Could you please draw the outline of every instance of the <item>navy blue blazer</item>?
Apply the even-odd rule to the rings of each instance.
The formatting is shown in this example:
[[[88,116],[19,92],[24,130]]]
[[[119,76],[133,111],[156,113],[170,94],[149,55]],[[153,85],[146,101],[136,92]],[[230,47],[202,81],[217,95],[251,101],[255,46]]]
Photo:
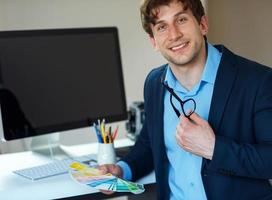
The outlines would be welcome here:
[[[205,190],[208,200],[265,200],[272,199],[272,187],[267,179],[272,178],[272,69],[238,56],[234,54],[223,46],[215,46],[222,53],[222,57],[215,82],[208,122],[214,130],[216,137],[215,147],[212,160],[203,159],[201,174]],[[133,180],[140,178],[155,169],[157,185],[157,198],[164,200],[169,199],[168,170],[168,160],[165,148],[163,134],[163,126],[164,98],[165,90],[160,82],[165,78],[166,64],[151,71],[147,77],[144,88],[144,98],[146,119],[139,137],[135,145],[127,156],[123,160],[128,163],[132,170]]]

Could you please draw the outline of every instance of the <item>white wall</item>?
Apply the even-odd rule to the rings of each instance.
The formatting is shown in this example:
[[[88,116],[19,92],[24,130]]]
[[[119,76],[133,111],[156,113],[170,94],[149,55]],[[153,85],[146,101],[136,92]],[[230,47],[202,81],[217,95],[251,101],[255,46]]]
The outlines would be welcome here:
[[[209,40],[214,43],[222,43],[237,53],[243,56],[257,61],[264,64],[272,67],[271,50],[272,52],[272,11],[271,13],[272,4],[272,0],[263,0],[259,1],[253,0],[209,0],[208,2],[210,27],[209,34]]]

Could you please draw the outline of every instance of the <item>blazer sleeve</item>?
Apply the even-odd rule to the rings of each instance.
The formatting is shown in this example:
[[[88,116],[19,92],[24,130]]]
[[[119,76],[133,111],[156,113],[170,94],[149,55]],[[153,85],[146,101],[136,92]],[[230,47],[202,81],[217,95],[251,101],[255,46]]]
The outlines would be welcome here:
[[[216,140],[213,158],[212,159],[208,166],[208,169],[212,170],[229,175],[263,179],[272,179],[272,72],[271,70],[265,74],[258,89],[255,101],[253,118],[255,143],[241,143],[236,140],[233,140],[224,136],[216,135]]]
[[[153,157],[150,142],[150,135],[148,131],[148,118],[146,114],[145,115],[145,120],[143,126],[143,127],[135,144],[127,156],[122,159],[124,161],[130,166],[132,173],[132,181],[134,181],[146,175],[151,172],[154,168],[153,161]],[[148,81],[150,77],[151,72],[147,77],[144,87],[144,107],[146,108],[148,100],[147,98],[149,91]]]

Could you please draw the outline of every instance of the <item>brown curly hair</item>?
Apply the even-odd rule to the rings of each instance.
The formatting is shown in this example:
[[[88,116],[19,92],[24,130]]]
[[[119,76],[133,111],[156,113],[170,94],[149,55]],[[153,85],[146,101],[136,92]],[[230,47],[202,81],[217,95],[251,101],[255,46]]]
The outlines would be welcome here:
[[[198,22],[200,23],[201,19],[205,14],[204,8],[200,0],[142,0],[142,2],[140,8],[141,17],[142,25],[145,31],[151,36],[153,36],[152,30],[151,29],[150,24],[155,24],[156,18],[156,12],[154,12],[158,7],[164,5],[168,5],[173,2],[175,1],[180,2],[184,5],[184,10],[190,9]]]

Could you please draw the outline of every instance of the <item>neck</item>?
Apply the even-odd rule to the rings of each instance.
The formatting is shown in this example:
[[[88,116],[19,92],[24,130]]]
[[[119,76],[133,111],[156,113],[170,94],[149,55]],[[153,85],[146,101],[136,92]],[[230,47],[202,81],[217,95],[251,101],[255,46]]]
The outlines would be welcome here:
[[[207,48],[203,48],[197,57],[194,58],[191,62],[184,65],[178,65],[170,64],[170,67],[173,73],[181,85],[189,91],[200,81],[204,68],[206,60],[206,54],[207,56],[206,49]]]

